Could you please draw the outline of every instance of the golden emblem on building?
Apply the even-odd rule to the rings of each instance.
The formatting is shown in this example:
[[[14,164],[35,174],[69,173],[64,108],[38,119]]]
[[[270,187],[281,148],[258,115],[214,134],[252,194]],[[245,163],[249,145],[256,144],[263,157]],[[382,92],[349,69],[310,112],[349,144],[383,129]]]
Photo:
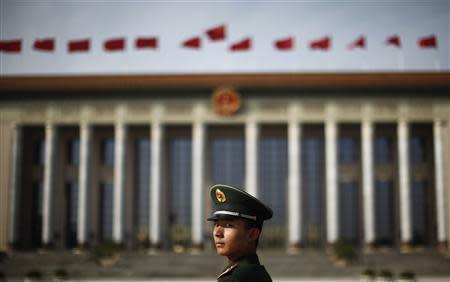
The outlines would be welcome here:
[[[215,193],[216,195],[217,200],[221,203],[224,203],[226,200],[225,194],[219,189],[216,189]]]
[[[214,91],[212,98],[212,102],[214,111],[220,115],[232,115],[236,113],[239,109],[241,105],[241,98],[238,92],[232,88],[228,87],[221,87]]]

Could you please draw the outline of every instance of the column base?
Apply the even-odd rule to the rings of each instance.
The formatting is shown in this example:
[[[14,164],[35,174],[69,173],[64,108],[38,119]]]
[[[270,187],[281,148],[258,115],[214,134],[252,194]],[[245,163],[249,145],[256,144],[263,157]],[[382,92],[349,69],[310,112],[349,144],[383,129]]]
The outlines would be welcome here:
[[[12,243],[8,243],[6,247],[6,250],[4,250],[8,253],[10,253],[14,252],[14,251],[19,249],[19,244],[16,242]]]
[[[195,244],[192,244],[192,245],[189,250],[189,253],[193,255],[197,255],[201,254],[204,250],[204,244],[202,243],[197,244],[199,243]]]
[[[436,247],[439,252],[449,257],[450,257],[450,246],[447,241],[442,241],[438,242]]]
[[[53,250],[54,248],[54,247],[53,243],[44,243],[46,244],[42,244],[42,246],[37,249],[37,252],[40,254],[45,254]]]
[[[300,253],[303,248],[303,245],[299,242],[297,243],[290,243],[287,249],[287,254],[291,255],[295,255]]]
[[[414,250],[414,248],[412,244],[410,243],[412,242],[403,242],[401,243],[400,244],[400,253],[406,254],[408,253],[412,253]]]
[[[374,243],[372,242],[368,243],[365,243],[363,247],[362,252],[365,254],[373,254],[376,250],[377,249]]]
[[[161,243],[150,243],[150,245],[147,252],[148,255],[156,255],[160,253],[162,249],[162,247]]]
[[[335,244],[337,241],[333,242],[327,242],[325,245],[325,252],[328,256],[332,256],[334,253],[333,248]]]
[[[89,251],[89,245],[87,243],[83,243],[78,245],[72,249],[73,254],[78,255],[84,254],[85,253]]]

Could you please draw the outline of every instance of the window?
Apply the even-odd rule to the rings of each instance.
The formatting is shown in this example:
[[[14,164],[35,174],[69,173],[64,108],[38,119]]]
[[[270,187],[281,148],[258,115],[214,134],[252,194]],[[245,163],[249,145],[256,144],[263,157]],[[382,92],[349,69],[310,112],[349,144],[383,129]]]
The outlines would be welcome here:
[[[38,139],[34,141],[33,146],[33,163],[36,165],[44,165],[45,159],[45,140],[43,139]]]
[[[285,224],[286,204],[287,167],[287,139],[280,136],[262,136],[259,142],[259,151],[258,155],[259,159],[259,171],[258,176],[259,192],[263,201],[271,207],[276,215],[268,224],[277,225],[281,225]]]
[[[357,236],[358,232],[358,205],[357,186],[355,182],[339,182],[339,204],[340,208],[339,213],[339,231],[341,239],[350,242],[356,242],[358,238]]]
[[[410,158],[411,162],[422,162],[426,161],[426,152],[425,139],[422,137],[416,136],[412,136],[410,140]]]
[[[376,237],[377,243],[384,244],[391,244],[393,240],[393,230],[394,226],[393,221],[394,209],[393,200],[393,186],[392,181],[388,180],[388,181],[377,180],[375,183],[375,211]]]
[[[73,165],[79,165],[80,155],[80,144],[79,139],[72,139],[67,142],[67,158],[68,164]]]
[[[136,157],[136,167],[137,191],[135,195],[137,204],[136,221],[138,225],[138,229],[143,231],[141,232],[145,232],[148,230],[149,218],[149,197],[150,179],[149,175],[150,173],[150,140],[147,138],[141,138],[136,141],[136,148],[137,152]],[[145,231],[142,229],[146,229]]]
[[[323,169],[324,164],[323,163],[323,139],[316,137],[304,137],[301,150],[302,154],[302,175],[303,181],[302,185],[304,193],[304,201],[305,205],[304,210],[304,218],[307,226],[316,226],[314,228],[318,228],[318,226],[321,222],[323,210],[322,205]],[[310,237],[317,237],[319,232],[310,231],[312,233]]]
[[[425,243],[427,239],[427,217],[426,213],[427,207],[427,189],[425,181],[413,181],[411,195],[412,203],[411,207],[412,211],[412,218],[413,240],[414,243]]]
[[[108,241],[112,240],[113,230],[113,184],[109,182],[105,182],[100,184],[100,208],[101,230],[100,235],[101,233],[101,240]]]
[[[191,232],[191,223],[192,171],[192,144],[190,136],[184,133],[180,127],[180,131],[172,132],[176,134],[168,138],[170,180],[170,196],[171,202],[170,215],[171,239],[174,246],[180,245],[182,246],[186,246],[190,244]]]
[[[66,205],[66,232],[67,236],[66,240],[69,246],[75,246],[77,241],[76,235],[77,237],[78,207],[78,182],[74,181],[70,181],[66,183],[66,191],[65,195]]]
[[[115,139],[110,138],[102,140],[101,145],[101,160],[103,165],[105,165],[112,166],[114,163],[114,140]]]
[[[225,184],[237,187],[242,188],[244,183],[245,161],[245,145],[242,137],[230,136],[218,136],[212,138],[211,142],[212,158],[212,179],[213,183]]]
[[[36,247],[41,245],[42,241],[42,227],[43,205],[43,184],[41,180],[38,180],[33,183],[32,188],[32,195],[31,210],[30,208],[31,214],[31,232],[32,244]]]
[[[191,188],[192,184],[191,161],[191,140],[187,137],[177,137],[170,140],[169,144],[170,150],[170,174],[171,190],[172,216],[171,220],[173,224],[189,225],[191,220]]]
[[[384,136],[380,136],[375,138],[374,150],[375,154],[375,162],[380,163],[386,163],[392,160],[392,157],[391,142],[390,138]]]
[[[354,138],[350,137],[340,137],[338,142],[339,148],[338,150],[339,154],[339,162],[341,163],[352,162],[356,161],[357,154],[356,147],[356,141]]]

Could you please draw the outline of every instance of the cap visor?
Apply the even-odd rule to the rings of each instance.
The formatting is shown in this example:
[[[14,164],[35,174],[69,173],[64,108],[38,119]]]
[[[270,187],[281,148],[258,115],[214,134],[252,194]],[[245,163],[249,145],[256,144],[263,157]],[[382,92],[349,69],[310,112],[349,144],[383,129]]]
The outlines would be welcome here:
[[[212,216],[208,218],[207,217],[207,221],[227,220],[246,219],[241,217],[225,214],[216,214]]]

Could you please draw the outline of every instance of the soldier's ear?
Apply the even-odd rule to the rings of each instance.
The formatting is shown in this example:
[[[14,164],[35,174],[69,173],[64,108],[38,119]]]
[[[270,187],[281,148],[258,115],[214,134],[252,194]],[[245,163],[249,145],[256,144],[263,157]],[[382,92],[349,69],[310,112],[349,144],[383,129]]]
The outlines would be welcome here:
[[[249,241],[255,241],[259,238],[260,232],[260,231],[257,227],[253,227],[249,229],[248,235]]]

